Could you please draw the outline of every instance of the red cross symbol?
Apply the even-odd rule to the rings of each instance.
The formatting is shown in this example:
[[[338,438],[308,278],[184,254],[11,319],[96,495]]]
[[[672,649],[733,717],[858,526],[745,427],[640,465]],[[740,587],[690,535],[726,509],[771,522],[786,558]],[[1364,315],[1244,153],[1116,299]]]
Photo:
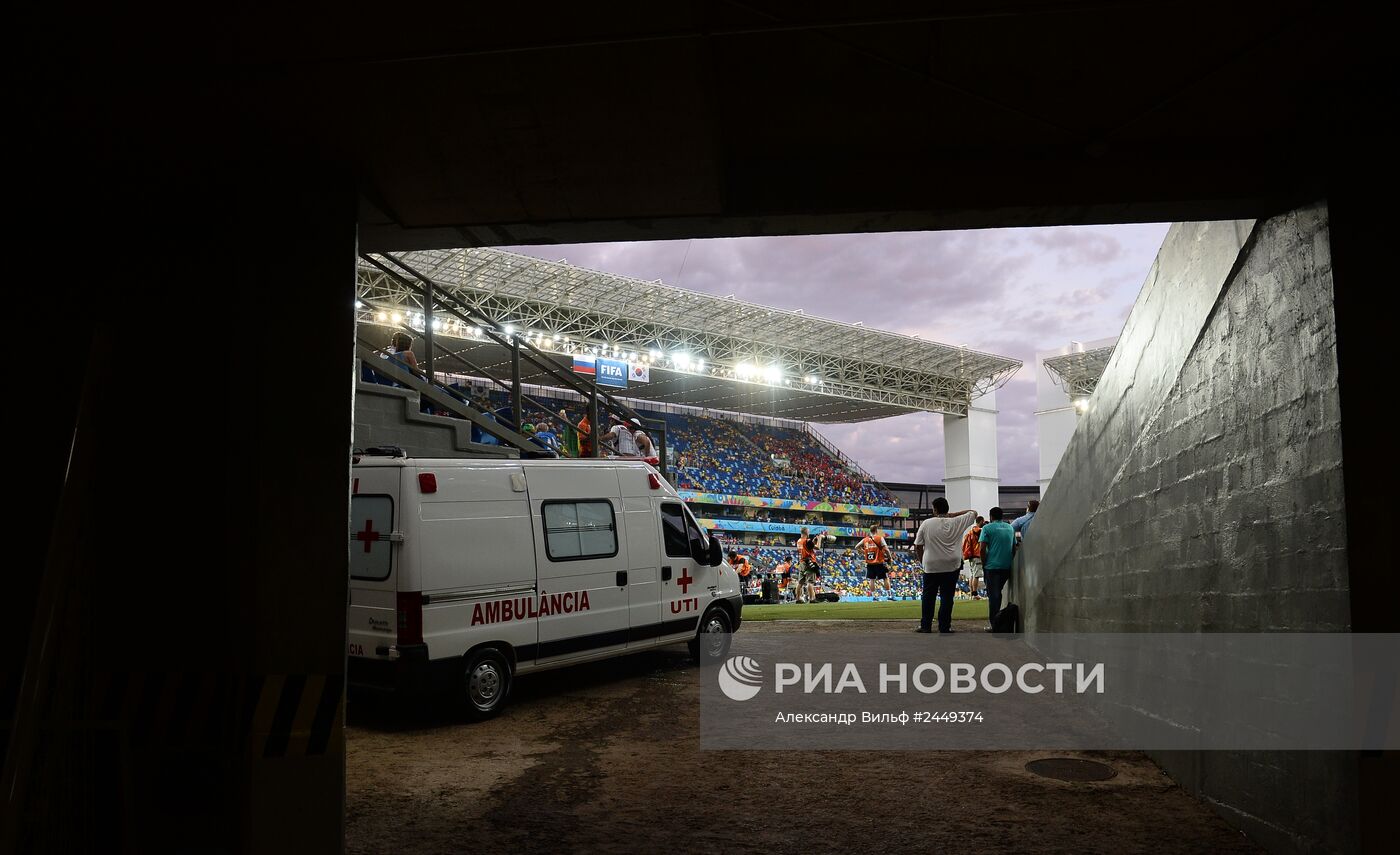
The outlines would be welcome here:
[[[364,531],[355,533],[355,539],[364,542],[364,553],[370,553],[372,542],[380,540],[381,534],[372,530],[372,520],[367,519]]]
[[[688,568],[683,567],[682,574],[676,581],[682,588],[683,594],[688,593],[688,586],[695,581],[689,574]]]

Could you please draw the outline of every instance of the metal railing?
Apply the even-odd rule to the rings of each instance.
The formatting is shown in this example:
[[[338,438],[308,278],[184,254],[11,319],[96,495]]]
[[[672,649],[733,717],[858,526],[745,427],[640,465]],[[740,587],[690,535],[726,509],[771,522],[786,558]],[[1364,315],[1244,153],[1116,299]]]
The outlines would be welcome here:
[[[435,288],[432,280],[390,253],[380,255],[406,272],[407,276],[391,268],[374,256],[361,253],[361,258],[419,295],[423,301],[425,320],[423,335],[427,351],[425,382],[431,382],[434,374],[433,357],[439,348],[432,336],[434,311],[444,312],[462,322],[480,329],[485,336],[511,352],[511,382],[507,384],[471,363],[459,354],[446,351],[472,370],[510,390],[512,412],[518,424],[523,410],[521,359],[525,360],[566,387],[588,397],[589,456],[596,457],[600,454],[603,436],[600,430],[599,408],[617,415],[624,422],[634,420],[638,424],[655,432],[659,469],[664,477],[667,473],[666,452],[666,428],[664,420],[647,419],[596,384],[585,381],[558,365],[543,351],[519,336],[509,334],[496,319],[488,317],[453,294]]]

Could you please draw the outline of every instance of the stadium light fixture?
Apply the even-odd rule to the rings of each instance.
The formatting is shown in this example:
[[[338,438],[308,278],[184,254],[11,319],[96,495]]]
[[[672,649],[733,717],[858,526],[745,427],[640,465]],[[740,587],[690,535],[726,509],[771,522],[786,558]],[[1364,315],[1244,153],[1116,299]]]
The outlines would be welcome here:
[[[662,359],[664,355],[662,351],[655,349],[650,350],[650,357],[653,361],[657,361]]]
[[[377,321],[382,323],[388,320],[388,316],[386,312],[381,311],[377,313],[376,318]]]
[[[1088,398],[1079,398],[1074,401],[1075,410],[1081,413],[1087,412],[1089,406],[1089,402]]]
[[[393,324],[397,325],[401,323],[403,319],[402,315],[398,312],[394,312],[391,317],[391,320]]]
[[[780,366],[774,365],[766,368],[764,374],[769,383],[774,384],[780,383],[783,378],[783,373]]]
[[[705,367],[705,362],[703,359],[699,359],[696,361],[695,370],[698,371],[703,371]]]
[[[513,336],[515,331],[514,326],[508,324],[504,326],[504,332],[507,337]]]
[[[741,378],[747,378],[752,372],[752,368],[746,363],[741,363],[735,366],[734,371],[737,376]]]

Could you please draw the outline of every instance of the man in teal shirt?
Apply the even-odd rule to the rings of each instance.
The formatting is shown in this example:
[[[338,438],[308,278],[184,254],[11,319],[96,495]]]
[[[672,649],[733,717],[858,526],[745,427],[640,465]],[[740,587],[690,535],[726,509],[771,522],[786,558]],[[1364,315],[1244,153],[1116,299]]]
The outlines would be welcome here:
[[[990,521],[982,528],[979,540],[983,547],[984,576],[989,604],[989,631],[1001,607],[1003,588],[1009,580],[1012,568],[1012,558],[1015,546],[1015,530],[1003,520],[1003,510],[999,507],[994,507],[989,511]]]

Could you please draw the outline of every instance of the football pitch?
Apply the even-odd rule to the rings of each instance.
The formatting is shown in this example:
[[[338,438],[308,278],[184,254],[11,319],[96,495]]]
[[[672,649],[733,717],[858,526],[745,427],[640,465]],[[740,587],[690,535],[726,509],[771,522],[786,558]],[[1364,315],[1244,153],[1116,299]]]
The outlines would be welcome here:
[[[744,605],[742,612],[742,621],[797,620],[920,620],[921,603],[916,600],[889,602],[850,602],[772,605]],[[985,599],[973,601],[954,601],[953,620],[987,619],[988,604]]]

